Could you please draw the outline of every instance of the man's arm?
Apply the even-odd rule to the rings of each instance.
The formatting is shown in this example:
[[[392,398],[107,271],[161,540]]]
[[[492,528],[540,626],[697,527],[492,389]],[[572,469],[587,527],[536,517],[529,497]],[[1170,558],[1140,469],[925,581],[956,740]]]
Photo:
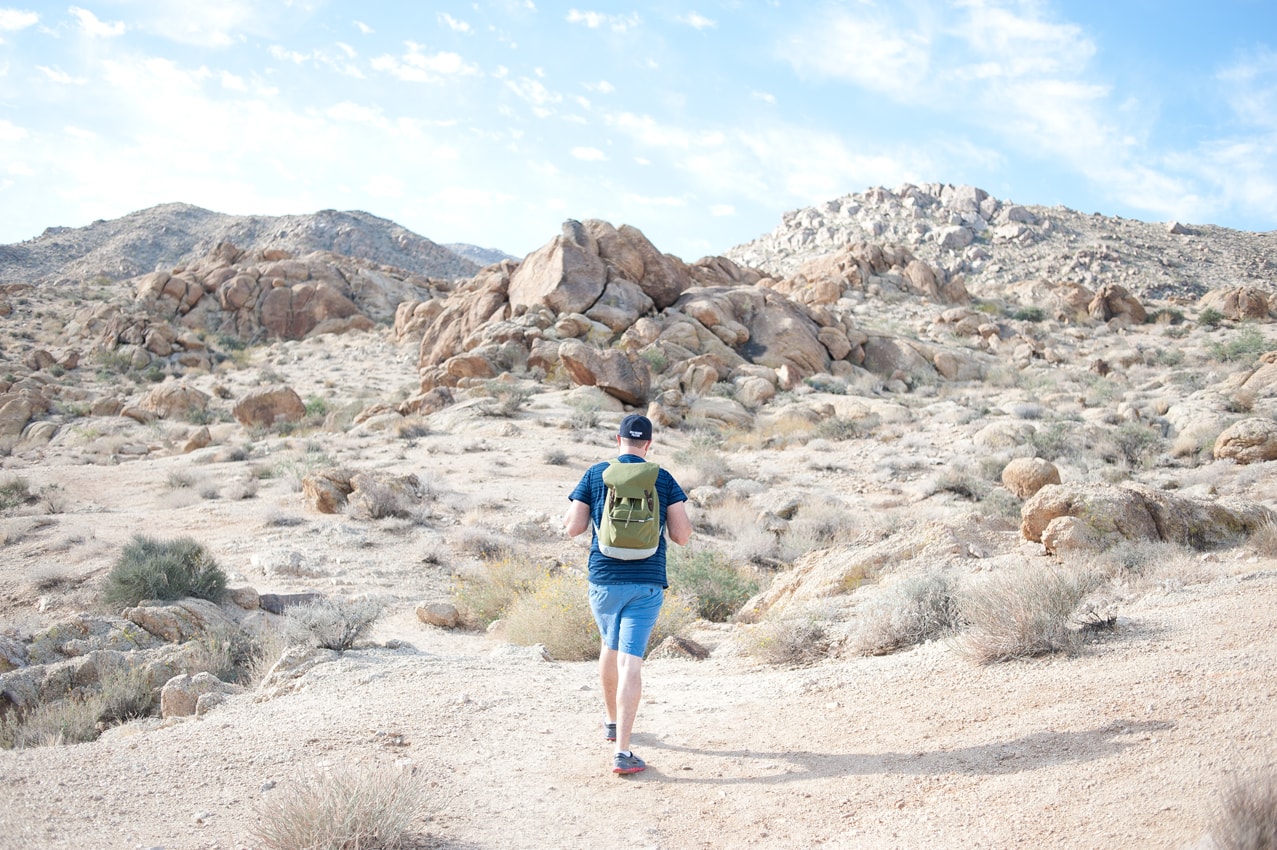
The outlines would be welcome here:
[[[575,537],[588,529],[591,522],[590,507],[588,503],[570,499],[570,503],[563,520],[563,524],[568,537]]]
[[[666,513],[666,528],[669,539],[680,546],[684,545],[689,541],[692,531],[691,523],[686,508],[686,502],[681,501],[668,506]]]

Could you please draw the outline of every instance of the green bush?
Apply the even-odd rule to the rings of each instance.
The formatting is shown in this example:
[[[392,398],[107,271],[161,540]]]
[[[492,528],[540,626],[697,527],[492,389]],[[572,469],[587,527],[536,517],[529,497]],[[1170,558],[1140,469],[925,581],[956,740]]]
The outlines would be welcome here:
[[[1218,310],[1212,307],[1209,307],[1201,311],[1198,318],[1198,323],[1206,327],[1214,328],[1219,326],[1224,320],[1223,314]]]
[[[1227,362],[1243,360],[1252,360],[1275,347],[1256,326],[1250,325],[1243,328],[1228,342],[1212,344],[1210,349],[1212,356],[1219,360]]]
[[[1149,461],[1163,442],[1160,432],[1154,427],[1138,422],[1125,422],[1116,429],[1112,436],[1113,442],[1120,456],[1131,466],[1139,466]]]
[[[758,625],[749,633],[746,643],[746,649],[750,655],[766,663],[779,666],[801,666],[813,663],[827,656],[830,646],[827,624],[808,610],[777,617]]]
[[[0,718],[0,749],[11,749],[81,743],[96,740],[104,725],[116,724],[148,714],[153,706],[153,694],[144,668],[124,664],[104,672],[96,686],[72,691],[62,698],[39,703],[24,709],[11,711]]]
[[[0,512],[6,512],[32,502],[37,498],[30,489],[29,482],[21,476],[7,476],[0,484]]]
[[[415,822],[426,814],[429,788],[423,774],[410,770],[400,770],[371,765],[337,766],[323,773],[315,774],[268,792],[256,806],[258,820],[255,835],[268,850],[387,850],[400,846]]]
[[[1045,312],[1041,307],[1033,306],[1019,307],[1010,314],[1010,319],[1035,323],[1043,321],[1046,316]]]
[[[218,602],[226,592],[227,576],[201,545],[189,537],[163,541],[137,535],[124,548],[108,576],[103,594],[103,602],[112,609],[135,606],[143,600],[170,600],[192,596]]]
[[[695,601],[694,607],[701,618],[715,622],[726,622],[751,597],[758,591],[759,583],[752,570],[734,565],[720,553],[710,550],[689,551],[685,549],[671,547],[667,563],[669,585]]]

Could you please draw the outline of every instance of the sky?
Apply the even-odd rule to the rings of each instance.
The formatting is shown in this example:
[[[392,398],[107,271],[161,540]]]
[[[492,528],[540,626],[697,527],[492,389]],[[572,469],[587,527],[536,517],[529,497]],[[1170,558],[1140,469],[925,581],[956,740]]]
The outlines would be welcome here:
[[[465,242],[523,256],[554,238],[566,219],[598,218],[639,228],[661,250],[693,261],[771,232],[785,212],[867,189],[928,182],[976,185],[1002,200],[1154,221],[1214,224],[1251,231],[1277,230],[1277,3],[1272,0],[754,0],[652,0],[636,5],[525,0],[343,2],[339,0],[79,0],[82,4],[0,2],[0,245],[33,238],[50,226],[78,227],[162,203],[183,202],[230,214],[296,214],[328,209],[368,211],[440,243]]]

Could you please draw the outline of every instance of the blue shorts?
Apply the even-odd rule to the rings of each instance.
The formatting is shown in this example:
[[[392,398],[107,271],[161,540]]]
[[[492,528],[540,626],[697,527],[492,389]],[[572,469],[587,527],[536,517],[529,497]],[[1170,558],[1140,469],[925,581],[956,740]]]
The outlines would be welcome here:
[[[662,586],[651,584],[598,585],[590,583],[588,587],[589,603],[605,648],[640,657],[644,656],[649,638],[658,618],[663,603],[664,593]]]

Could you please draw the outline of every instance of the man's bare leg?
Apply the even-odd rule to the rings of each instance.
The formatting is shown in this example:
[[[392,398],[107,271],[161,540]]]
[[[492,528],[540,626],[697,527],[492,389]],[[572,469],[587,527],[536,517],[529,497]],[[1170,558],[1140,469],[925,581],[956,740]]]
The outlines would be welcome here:
[[[617,676],[613,703],[618,713],[614,715],[617,722],[617,733],[616,752],[630,752],[630,738],[641,697],[641,669],[643,660],[640,656],[636,656],[621,652],[616,652],[615,672]]]
[[[618,666],[617,661],[618,651],[609,649],[604,645],[600,651],[599,666],[599,675],[605,703],[606,714],[608,722],[615,724],[617,717]]]

